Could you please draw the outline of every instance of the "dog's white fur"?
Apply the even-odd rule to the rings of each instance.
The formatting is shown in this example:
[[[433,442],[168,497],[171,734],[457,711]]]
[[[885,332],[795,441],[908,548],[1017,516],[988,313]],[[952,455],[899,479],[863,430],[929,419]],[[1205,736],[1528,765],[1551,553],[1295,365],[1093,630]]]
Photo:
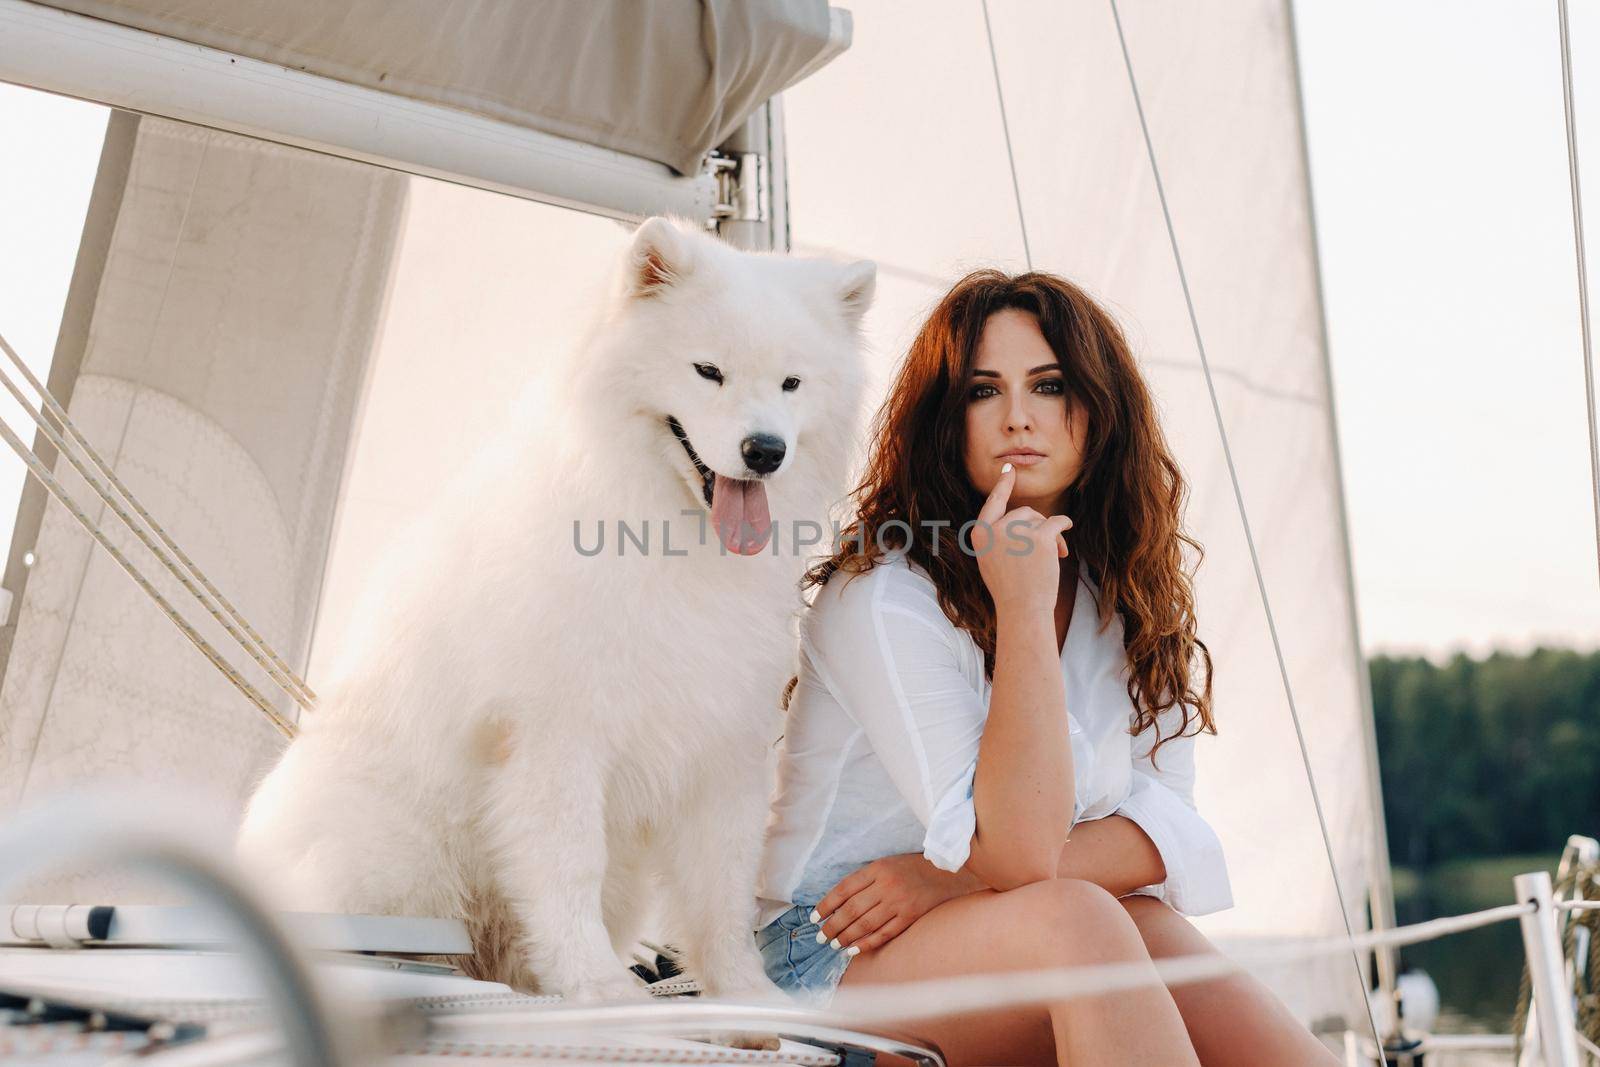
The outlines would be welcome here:
[[[660,876],[662,935],[685,950],[687,968],[714,993],[772,992],[753,944],[754,882],[769,802],[767,751],[782,731],[778,699],[794,664],[798,579],[806,561],[789,543],[793,520],[826,522],[843,493],[863,383],[858,324],[874,290],[874,265],[741,252],[678,220],[650,219],[636,233],[596,326],[560,374],[543,424],[516,430],[449,488],[380,568],[362,614],[366,628],[315,712],[251,800],[239,839],[241,858],[287,882],[288,908],[355,913],[464,916],[474,936],[476,975],[584,1000],[643,995],[618,958],[637,939],[653,875]],[[766,484],[778,547],[750,557],[725,552],[711,532],[698,474],[664,419],[676,416],[705,465],[730,477],[748,477],[739,444],[754,431],[781,436],[788,453]],[[650,552],[617,554],[616,519],[651,526]],[[591,558],[575,549],[574,520],[588,550],[606,520],[605,551]],[[693,363],[713,363],[725,373],[721,386],[697,374]],[[673,553],[662,552],[661,521],[671,520]]]

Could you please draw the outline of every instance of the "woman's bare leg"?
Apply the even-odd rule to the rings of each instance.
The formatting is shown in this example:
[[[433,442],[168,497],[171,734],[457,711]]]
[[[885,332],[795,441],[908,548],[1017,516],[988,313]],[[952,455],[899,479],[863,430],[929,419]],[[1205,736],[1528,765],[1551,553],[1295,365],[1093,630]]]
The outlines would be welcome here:
[[[848,965],[842,986],[1112,962],[1149,961],[1137,927],[1111,894],[1089,882],[1056,878],[1005,892],[987,890],[964,895],[935,908],[882,947],[862,953]],[[939,1044],[951,1064],[1052,1064],[1180,1067],[1199,1064],[1172,996],[1158,983],[1152,987],[1066,1001],[1051,1006],[943,1017],[904,1025],[903,1029]]]
[[[1176,985],[1170,990],[1201,1063],[1207,1067],[1250,1067],[1254,1065],[1336,1067],[1339,1060],[1308,1031],[1261,982],[1246,974],[1241,973],[1217,979]],[[1153,897],[1139,895],[1121,898],[1121,903],[1135,922],[1151,958],[1217,952],[1213,945],[1186,919]]]

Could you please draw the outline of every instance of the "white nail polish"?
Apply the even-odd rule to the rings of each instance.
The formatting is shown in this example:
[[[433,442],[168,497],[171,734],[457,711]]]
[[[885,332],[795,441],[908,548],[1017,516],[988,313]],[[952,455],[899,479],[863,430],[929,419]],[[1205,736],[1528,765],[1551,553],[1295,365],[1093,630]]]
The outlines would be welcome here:
[[[827,937],[825,933],[819,930],[816,936],[816,942],[820,944],[825,943],[827,939]]]
[[[852,957],[858,955],[861,950],[859,945],[851,945],[846,951],[846,955]]]
[[[820,923],[822,918],[818,910],[814,909],[809,913],[809,920],[813,923]]]
[[[833,938],[830,943],[831,947],[836,950],[840,950],[842,947],[840,942],[837,938]]]
[[[1007,462],[1002,465],[1001,474],[1003,474],[1011,472],[1013,468],[1013,463]]]

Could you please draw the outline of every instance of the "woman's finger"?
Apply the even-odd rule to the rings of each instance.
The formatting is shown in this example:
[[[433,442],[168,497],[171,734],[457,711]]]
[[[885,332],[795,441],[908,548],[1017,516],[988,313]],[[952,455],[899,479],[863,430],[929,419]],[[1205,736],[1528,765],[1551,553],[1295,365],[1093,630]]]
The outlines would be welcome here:
[[[1074,524],[1072,519],[1065,515],[1058,514],[1045,517],[1041,525],[1041,529],[1053,533],[1060,533],[1072,528]]]
[[[910,922],[904,917],[897,914],[873,933],[861,940],[852,944],[850,948],[864,952],[876,949],[887,943],[910,926]]]
[[[978,513],[977,518],[993,528],[1006,513],[1006,507],[1015,479],[1015,469],[1013,464],[1008,462],[1003,465],[998,479]]]
[[[819,941],[827,941],[836,937],[880,901],[881,894],[869,886],[852,896],[827,916],[821,924]]]
[[[1074,525],[1072,519],[1064,515],[1052,515],[1044,520],[1039,527],[1040,545],[1047,543],[1046,539],[1053,541],[1058,557],[1065,558],[1068,553],[1068,547],[1063,533]]]
[[[869,863],[841,879],[809,914],[810,922],[822,922],[851,897],[874,881],[873,864]]]
[[[895,910],[886,902],[879,902],[876,906],[855,920],[841,933],[831,941],[835,948],[849,948],[857,942],[873,934],[895,916]]]

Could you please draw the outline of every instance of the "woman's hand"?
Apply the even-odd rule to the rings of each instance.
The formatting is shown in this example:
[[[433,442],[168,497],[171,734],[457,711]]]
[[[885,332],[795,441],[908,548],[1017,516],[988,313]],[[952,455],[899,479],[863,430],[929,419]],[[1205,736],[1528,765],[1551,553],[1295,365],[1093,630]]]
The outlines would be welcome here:
[[[852,954],[881,947],[933,908],[957,896],[986,887],[967,871],[947,872],[933,866],[921,854],[911,853],[881,858],[862,867],[844,878],[817,904],[814,914],[819,915],[824,936]]]
[[[994,603],[997,614],[1018,611],[1025,613],[1054,612],[1060,579],[1059,560],[1069,554],[1063,531],[1071,528],[1072,520],[1064,515],[1045,516],[1028,506],[1006,510],[1016,478],[1014,465],[1007,463],[977,516],[980,524],[972,528],[971,541],[982,577]]]

